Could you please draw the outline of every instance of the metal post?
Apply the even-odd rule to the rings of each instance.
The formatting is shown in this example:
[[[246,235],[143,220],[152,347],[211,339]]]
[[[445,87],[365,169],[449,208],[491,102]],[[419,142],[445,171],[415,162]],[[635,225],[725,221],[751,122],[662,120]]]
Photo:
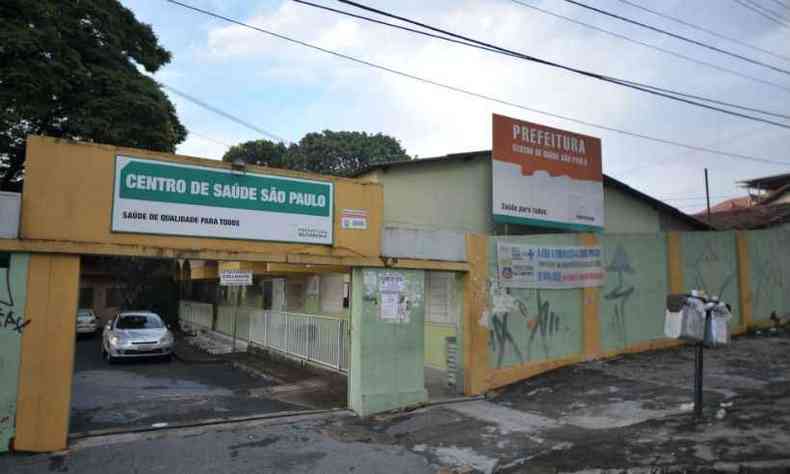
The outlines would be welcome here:
[[[703,341],[697,343],[695,358],[695,380],[694,409],[695,415],[698,419],[702,416],[703,398],[703,380],[704,358],[704,335],[707,334],[710,323],[712,309],[705,311],[705,319],[703,333]]]
[[[711,222],[711,216],[710,197],[709,190],[708,169],[706,168],[704,169],[705,179],[706,200],[707,202],[707,222],[710,226]]]
[[[241,294],[240,285],[236,287],[237,294],[236,305],[234,310],[233,331],[233,339],[232,352],[236,352],[237,325],[238,313],[239,308],[241,301]]]
[[[343,327],[343,320],[337,320],[337,333],[338,331],[337,340],[337,345],[336,349],[337,357],[337,369],[341,371],[342,359],[342,349]]]
[[[702,342],[698,342],[696,346],[695,359],[695,370],[694,407],[694,413],[697,418],[701,417],[702,413],[703,395],[702,391],[703,389],[703,358],[704,350]]]

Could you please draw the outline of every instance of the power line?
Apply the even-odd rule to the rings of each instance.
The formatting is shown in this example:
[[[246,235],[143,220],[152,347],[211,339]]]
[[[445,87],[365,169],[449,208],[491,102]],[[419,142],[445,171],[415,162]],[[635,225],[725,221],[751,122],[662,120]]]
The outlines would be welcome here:
[[[512,107],[550,117],[615,133],[654,142],[678,147],[690,150],[750,161],[778,165],[790,165],[790,162],[775,160],[737,153],[723,151],[648,135],[641,133],[604,125],[556,113],[546,111],[458,87],[418,76],[319,46],[259,27],[207,10],[187,4],[177,0],[165,0],[165,1],[202,14],[231,23],[295,44],[356,63],[377,69],[388,73],[448,90],[460,94]]]
[[[193,130],[188,130],[188,135],[193,135],[207,141],[213,142],[213,143],[224,146],[228,148],[234,146],[229,144],[223,141],[213,138],[205,134],[196,132]]]
[[[164,83],[159,82],[164,88],[170,91],[188,101],[238,124],[261,134],[278,142],[286,143],[290,143],[289,141],[273,133],[252,124],[227,112],[209,104],[201,100]]]
[[[451,37],[439,35],[393,23],[318,4],[305,0],[293,0],[297,3],[304,5],[394,28],[421,35],[487,51],[494,53],[501,54],[521,59],[532,59],[523,54],[501,48],[474,40],[461,40]],[[735,104],[649,85],[631,81],[619,79],[609,76],[603,76],[605,81],[646,92],[651,93],[655,91],[662,93],[661,96],[665,97],[669,94],[708,102],[786,119],[790,119],[790,115],[766,111],[761,109]],[[558,64],[560,68],[574,72],[581,71]],[[466,38],[461,36],[448,33],[459,38]],[[555,65],[546,61],[547,65]],[[592,74],[584,71],[585,75]],[[594,78],[600,79],[597,74]],[[670,99],[677,100],[674,96]],[[708,108],[702,104],[701,106]]]
[[[790,125],[769,120],[689,100],[689,98],[715,103],[723,104],[729,107],[757,111],[764,114],[777,116],[777,114],[747,107],[669,90],[654,86],[617,78],[572,67],[535,57],[461,35],[417,21],[358,3],[350,0],[337,0],[341,3],[345,3],[360,9],[405,22],[454,38],[462,40],[461,44],[492,52],[506,55],[575,73],[590,78],[619,85],[636,90],[695,106],[751,120],[770,124],[783,128],[790,129]],[[402,27],[363,16],[326,7],[303,0],[293,0],[299,3],[374,22],[401,29]],[[411,29],[409,31],[440,39],[447,38]]]
[[[761,9],[760,5],[753,5],[740,0],[732,0],[737,4],[779,25],[785,27],[789,26],[783,21],[773,16]]]
[[[790,57],[779,54],[750,44],[742,41],[736,38],[719,33],[717,31],[688,22],[680,18],[663,13],[659,11],[648,8],[629,0],[616,0],[637,9],[648,12],[652,14],[675,22],[696,30],[704,32],[715,37],[729,41],[751,49],[786,61],[790,61]]]
[[[654,45],[634,39],[628,36],[617,33],[562,15],[543,9],[520,0],[510,0],[514,3],[519,5],[542,13],[551,16],[618,38],[625,41],[646,47],[666,54],[681,59],[750,80],[789,92],[790,92],[790,87],[750,75],[691,57]],[[790,62],[790,56],[786,59]],[[776,56],[782,58],[781,56]]]
[[[762,66],[775,71],[790,75],[790,70],[781,68],[714,46],[674,33],[607,11],[602,9],[585,4],[575,0],[563,0],[566,2],[591,11],[635,25],[694,45],[739,59],[750,63]]]
[[[790,6],[780,0],[770,0],[773,2],[783,8],[790,9]]]
[[[668,197],[657,197],[657,199],[668,201],[684,201],[703,200],[707,199],[707,196],[680,197],[666,196]],[[717,196],[710,196],[711,199],[729,199],[741,197],[748,197],[743,195],[719,195]]]
[[[753,0],[740,0],[741,2],[749,4],[764,11],[769,14],[776,17],[777,19],[781,19],[783,21],[787,21],[788,19],[782,12],[778,12],[767,7]]]

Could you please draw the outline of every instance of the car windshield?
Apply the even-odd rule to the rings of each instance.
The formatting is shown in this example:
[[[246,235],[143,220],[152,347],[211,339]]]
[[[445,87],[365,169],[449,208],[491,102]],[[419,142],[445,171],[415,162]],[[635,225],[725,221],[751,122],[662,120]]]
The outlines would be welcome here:
[[[79,310],[77,314],[77,316],[78,318],[83,317],[92,317],[93,315],[91,310]]]
[[[155,315],[127,315],[119,318],[115,328],[120,329],[155,329],[162,328],[163,324],[160,318]]]

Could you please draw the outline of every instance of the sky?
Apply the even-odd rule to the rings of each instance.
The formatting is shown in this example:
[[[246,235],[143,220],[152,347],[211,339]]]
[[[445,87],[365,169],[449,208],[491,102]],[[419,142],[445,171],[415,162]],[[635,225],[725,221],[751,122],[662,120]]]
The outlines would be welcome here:
[[[681,104],[526,61],[436,40],[316,9],[287,0],[182,0],[192,5],[363,60],[537,110],[673,141],[788,163],[768,164],[700,152],[645,140],[442,89],[300,46],[160,0],[121,0],[141,22],[151,24],[162,46],[173,53],[173,60],[154,75],[158,81],[223,110],[271,134],[295,143],[306,133],[328,129],[383,133],[397,138],[410,155],[421,158],[491,148],[491,114],[495,113],[602,138],[604,173],[687,212],[698,212],[705,207],[704,168],[709,169],[712,203],[745,194],[738,181],[790,171],[790,130]],[[562,0],[519,0],[527,4],[774,84],[770,85],[659,52],[539,12],[509,0],[363,0],[365,4],[533,56],[624,79],[790,115],[790,75],[746,62],[591,12]],[[639,4],[790,58],[790,29],[743,8],[732,0],[632,0]],[[267,137],[168,92],[190,134],[177,150],[181,154],[217,159],[233,144]],[[790,62],[643,12],[617,0],[583,0],[589,4],[790,71]],[[332,0],[314,2],[348,11],[352,8]],[[783,10],[774,0],[755,0],[769,8]],[[790,19],[790,7],[782,11]]]

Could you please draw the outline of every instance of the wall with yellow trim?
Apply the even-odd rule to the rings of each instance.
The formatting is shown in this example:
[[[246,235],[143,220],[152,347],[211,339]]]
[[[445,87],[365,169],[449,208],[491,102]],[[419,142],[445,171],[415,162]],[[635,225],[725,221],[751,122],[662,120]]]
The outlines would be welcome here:
[[[269,168],[251,166],[249,171],[284,176],[331,181],[335,182],[335,242],[333,246],[273,243],[256,241],[131,234],[111,232],[111,213],[114,177],[115,156],[119,154],[208,167],[229,168],[228,164],[218,161],[112,146],[70,142],[44,137],[31,136],[28,140],[26,163],[25,189],[22,199],[21,235],[24,239],[119,244],[189,250],[213,250],[280,255],[290,253],[353,257],[378,257],[380,253],[381,212],[383,205],[383,192],[380,184],[348,179],[314,175]],[[367,230],[341,229],[340,220],[342,209],[365,209],[368,213]]]
[[[665,338],[663,332],[666,295],[701,288],[712,294],[720,293],[736,314],[731,329],[733,335],[741,334],[751,328],[771,326],[770,315],[790,317],[790,236],[790,225],[767,230],[743,232],[678,232],[647,234],[598,234],[476,237],[467,241],[469,270],[466,279],[464,330],[466,394],[477,394],[557,368],[591,359],[679,346],[682,342]],[[500,289],[496,281],[497,241],[557,245],[601,245],[607,276],[603,287],[583,290],[541,290],[538,304],[538,290]],[[561,322],[558,326],[546,323],[544,318],[554,313]],[[549,311],[540,310],[548,303]]]
[[[32,254],[29,262],[27,290],[30,296],[27,300],[25,313],[30,322],[22,336],[15,439],[14,448],[21,451],[46,452],[66,449],[70,408],[78,294],[80,260],[79,256]]]

